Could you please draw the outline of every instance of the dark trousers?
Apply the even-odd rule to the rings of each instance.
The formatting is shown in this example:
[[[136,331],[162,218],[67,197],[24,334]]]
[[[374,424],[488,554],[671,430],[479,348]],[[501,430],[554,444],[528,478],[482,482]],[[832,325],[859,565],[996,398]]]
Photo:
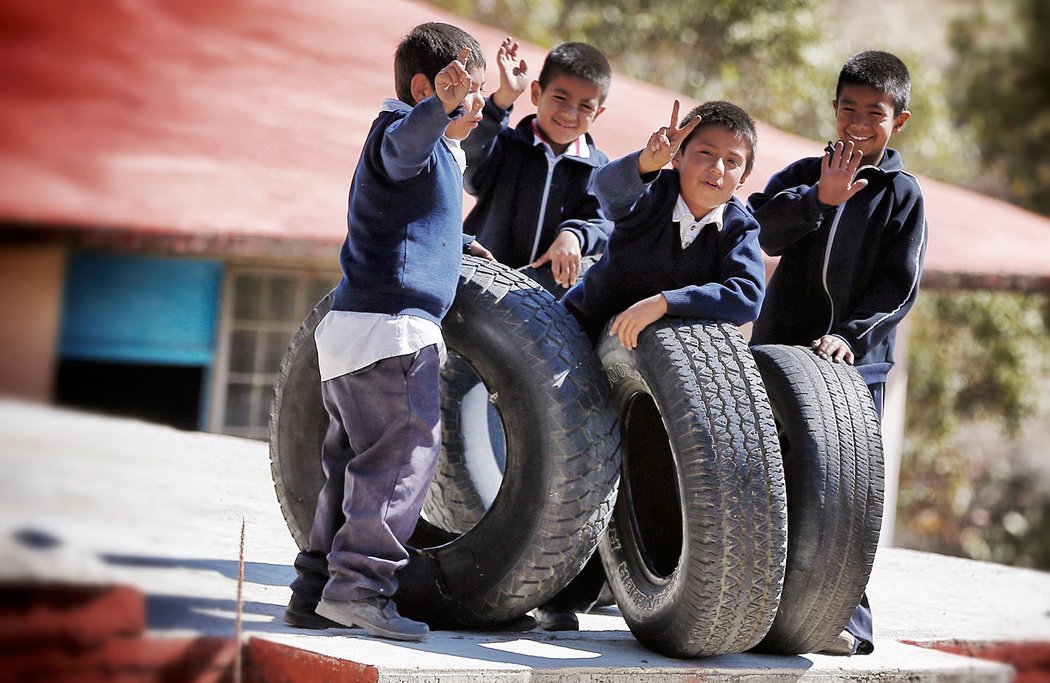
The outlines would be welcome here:
[[[366,368],[323,382],[321,390],[330,421],[322,449],[322,465],[326,480],[318,499],[308,547],[296,557],[297,578],[292,582],[293,598],[311,607],[321,598],[346,601],[377,595],[392,596],[397,587],[396,572],[410,560],[405,545],[414,528],[437,463],[440,446],[440,362],[437,347],[432,345],[412,354],[384,359]]]
[[[874,646],[872,616],[872,612],[865,592],[862,596],[860,603],[845,628],[859,640],[857,653],[867,654],[873,651]],[[881,422],[884,404],[884,382],[876,382],[868,385],[873,399],[878,416]]]

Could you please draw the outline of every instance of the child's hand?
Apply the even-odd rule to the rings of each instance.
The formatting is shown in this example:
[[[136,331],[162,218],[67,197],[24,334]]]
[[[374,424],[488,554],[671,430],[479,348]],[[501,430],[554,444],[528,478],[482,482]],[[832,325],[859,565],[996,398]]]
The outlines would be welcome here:
[[[473,240],[467,247],[467,253],[470,255],[483,258],[489,261],[495,261],[495,259],[491,252],[476,240]]]
[[[844,361],[848,364],[852,365],[855,359],[852,351],[847,343],[839,337],[832,335],[825,335],[811,342],[811,347],[817,355],[822,358],[836,362]]]
[[[644,328],[663,317],[667,311],[667,302],[662,294],[657,294],[636,303],[617,316],[610,328],[609,336],[618,336],[623,347],[630,349],[636,348],[639,335]]]
[[[818,201],[827,206],[837,206],[845,202],[865,187],[868,183],[866,179],[853,180],[862,160],[862,152],[856,149],[852,141],[846,142],[838,141],[831,152],[825,150],[818,187]]]
[[[552,274],[556,282],[563,287],[568,288],[576,282],[580,274],[580,266],[582,258],[581,247],[579,240],[573,232],[564,229],[558,235],[548,250],[529,266],[537,268],[548,262],[551,263]]]
[[[510,37],[506,37],[497,51],[497,61],[500,77],[500,87],[492,96],[492,102],[501,109],[506,110],[510,108],[518,97],[528,88],[530,80],[526,63],[524,59],[518,59],[519,44]]]
[[[664,167],[677,153],[682,142],[701,121],[701,117],[697,116],[684,126],[678,128],[678,119],[680,104],[676,99],[674,102],[669,126],[663,127],[654,132],[639,157],[639,173],[643,175],[657,171]]]
[[[464,64],[470,53],[469,48],[463,48],[458,57],[436,74],[434,82],[437,96],[444,105],[446,113],[451,115],[459,106],[471,90],[473,81]]]

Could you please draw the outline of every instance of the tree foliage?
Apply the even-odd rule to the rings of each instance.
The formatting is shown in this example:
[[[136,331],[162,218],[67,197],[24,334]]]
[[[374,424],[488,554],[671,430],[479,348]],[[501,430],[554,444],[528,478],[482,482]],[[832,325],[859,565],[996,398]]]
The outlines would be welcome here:
[[[983,0],[972,13],[954,21],[949,38],[956,57],[950,73],[952,81],[959,85],[951,93],[956,122],[964,122],[975,130],[983,161],[984,178],[997,179],[984,184],[983,190],[995,193],[1030,209],[1050,215],[1050,127],[1050,42],[1046,37],[1050,29],[1050,4],[1042,0]]]
[[[993,292],[924,292],[912,313],[905,445],[899,489],[897,543],[910,547],[1046,569],[1050,568],[1050,488],[1038,462],[1016,448],[1014,440],[1029,419],[1043,411],[1042,396],[1050,380],[1050,296]]]
[[[970,127],[951,121],[944,78],[909,44],[886,44],[893,32],[870,36],[872,42],[856,45],[856,37],[835,32],[834,3],[829,0],[712,0],[708,2],[682,2],[678,0],[436,0],[436,4],[473,19],[500,27],[519,38],[548,48],[564,40],[580,40],[596,45],[608,55],[617,73],[648,81],[699,100],[724,99],[735,102],[763,122],[819,142],[835,134],[832,102],[839,69],[859,49],[885,49],[897,53],[911,68],[913,80],[912,117],[902,135],[893,139],[912,170],[950,182],[969,183],[975,178],[977,154]]]

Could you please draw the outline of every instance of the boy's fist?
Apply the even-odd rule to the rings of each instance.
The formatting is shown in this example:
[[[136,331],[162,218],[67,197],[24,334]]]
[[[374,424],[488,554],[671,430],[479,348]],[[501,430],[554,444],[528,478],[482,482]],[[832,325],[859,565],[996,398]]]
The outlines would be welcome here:
[[[436,93],[441,102],[445,105],[446,112],[451,114],[471,91],[473,81],[464,64],[470,53],[469,48],[463,48],[458,57],[436,75],[434,80]]]

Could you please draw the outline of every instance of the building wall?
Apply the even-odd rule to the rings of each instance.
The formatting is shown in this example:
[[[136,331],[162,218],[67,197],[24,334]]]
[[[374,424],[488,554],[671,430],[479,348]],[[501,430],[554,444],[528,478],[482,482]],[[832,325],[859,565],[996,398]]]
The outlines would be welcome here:
[[[51,399],[59,330],[65,253],[60,245],[5,245],[0,248],[0,327],[0,395],[41,402]]]

